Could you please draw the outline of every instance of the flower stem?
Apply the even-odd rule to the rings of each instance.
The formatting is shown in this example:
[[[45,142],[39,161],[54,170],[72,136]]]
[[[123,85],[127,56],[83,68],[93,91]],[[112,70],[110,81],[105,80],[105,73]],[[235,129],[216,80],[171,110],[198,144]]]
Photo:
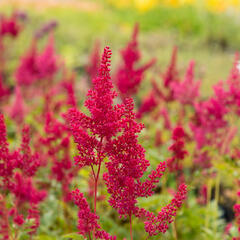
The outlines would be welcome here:
[[[212,188],[212,179],[210,178],[208,179],[207,190],[207,207],[209,211],[210,209],[211,196]],[[209,215],[210,214],[206,213],[205,222],[205,227],[208,228],[209,220]]]
[[[130,234],[131,240],[133,240],[133,236],[132,227],[132,214],[129,215],[130,223]]]
[[[176,218],[173,223],[173,229],[174,239],[177,240],[178,240],[177,230],[176,223]]]
[[[216,209],[216,212],[218,212],[218,207],[220,192],[220,175],[221,174],[217,173],[215,187],[215,201],[216,207],[215,205]],[[214,229],[217,234],[217,230],[218,224],[217,222],[218,218],[218,214],[216,217]]]
[[[94,212],[96,215],[96,211],[97,197],[97,193],[98,183],[99,177],[101,166],[102,161],[100,156],[101,152],[101,146],[100,149],[98,153],[98,168],[97,173],[96,175],[92,166],[92,170],[95,182],[94,183]],[[95,227],[93,230],[93,240],[95,240]],[[102,144],[103,137],[102,139],[101,137],[100,144]]]

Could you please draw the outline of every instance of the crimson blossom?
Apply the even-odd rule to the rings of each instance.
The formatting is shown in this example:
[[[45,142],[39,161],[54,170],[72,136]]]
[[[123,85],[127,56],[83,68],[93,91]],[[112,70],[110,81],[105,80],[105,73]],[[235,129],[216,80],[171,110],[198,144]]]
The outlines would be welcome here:
[[[135,216],[141,219],[145,219],[145,229],[149,236],[157,235],[159,232],[165,233],[168,228],[168,224],[173,221],[177,211],[181,206],[186,196],[187,190],[185,184],[181,184],[177,193],[170,204],[163,208],[157,215],[137,206],[137,198],[142,197],[148,197],[154,194],[153,190],[166,169],[166,162],[160,162],[156,169],[151,172],[147,179],[143,180],[143,176],[150,165],[149,161],[145,157],[145,150],[138,142],[138,135],[144,127],[143,124],[135,122],[136,116],[134,112],[134,104],[132,98],[126,98],[123,104],[114,105],[113,101],[116,96],[111,80],[110,73],[110,64],[111,50],[107,47],[105,47],[97,77],[93,81],[93,87],[88,93],[88,98],[85,103],[90,113],[90,117],[74,108],[69,110],[67,114],[65,115],[77,146],[79,153],[75,158],[75,163],[80,167],[90,166],[91,167],[95,182],[94,213],[92,213],[86,203],[86,199],[78,190],[73,193],[73,198],[76,204],[79,208],[79,226],[80,233],[86,237],[93,232],[93,238],[100,239],[111,239],[107,233],[103,231],[97,231],[100,227],[97,223],[98,218],[96,214],[97,185],[100,175],[100,169],[104,161],[107,169],[103,177],[110,195],[109,204],[118,211],[121,217],[128,217],[130,221],[130,234],[132,240],[132,217]]]
[[[0,192],[1,190],[0,199],[1,206],[0,209],[0,234],[2,235],[4,240],[10,239],[10,225],[11,217],[17,228],[24,224],[26,219],[32,219],[31,230],[28,234],[33,236],[40,224],[39,219],[40,217],[38,209],[39,204],[46,196],[46,192],[43,190],[39,190],[35,187],[35,183],[33,177],[40,166],[38,154],[32,152],[30,145],[30,134],[29,127],[25,126],[23,129],[21,147],[13,152],[10,152],[7,140],[6,128],[4,122],[4,118],[2,114],[0,114]],[[11,208],[7,207],[6,200],[10,195],[11,199]]]
[[[54,43],[54,39],[52,35],[50,35],[48,39],[48,42],[43,51],[39,53],[37,49],[36,42],[36,40],[34,40],[31,47],[21,59],[20,63],[16,71],[15,76],[17,83],[21,86],[29,86],[36,82],[38,80],[44,79],[51,80],[58,69],[57,58],[55,51]]]
[[[8,18],[4,16],[0,16],[0,38],[4,36],[8,35],[14,38],[15,37],[17,37],[21,29],[21,27],[19,23],[17,18],[18,16],[16,14],[12,14],[12,16]]]
[[[185,146],[184,138],[186,135],[183,128],[181,126],[177,126],[173,131],[172,136],[173,143],[172,144],[169,148],[169,149],[173,154],[173,156],[172,157],[168,159],[168,165],[170,172],[181,171],[183,168],[182,162],[187,152],[184,148]]]
[[[154,59],[153,59],[147,63],[140,67],[135,66],[138,64],[138,63],[141,57],[141,53],[138,47],[138,43],[137,38],[139,30],[139,26],[137,23],[134,28],[133,34],[131,40],[125,48],[121,50],[121,54],[123,62],[117,70],[115,78],[115,82],[118,89],[121,97],[124,99],[131,96],[137,92],[139,87],[141,83],[144,78],[144,75],[146,71],[147,70],[155,64],[156,60]]]

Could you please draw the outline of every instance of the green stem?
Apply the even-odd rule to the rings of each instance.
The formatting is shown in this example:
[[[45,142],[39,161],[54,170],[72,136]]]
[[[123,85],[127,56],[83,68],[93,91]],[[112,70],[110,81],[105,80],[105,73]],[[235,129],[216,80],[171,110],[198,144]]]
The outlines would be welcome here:
[[[97,197],[97,193],[98,183],[101,166],[101,162],[102,163],[100,155],[101,153],[101,146],[100,149],[98,153],[98,167],[97,174],[95,174],[93,167],[94,166],[91,166],[95,182],[94,183],[94,212],[96,215],[96,211]],[[95,227],[93,230],[93,240],[95,240]],[[101,138],[100,143],[102,145],[103,138]]]
[[[132,215],[131,213],[129,217],[130,221],[130,236],[131,240],[133,240],[133,236],[132,225]]]
[[[215,189],[215,200],[216,208],[216,212],[218,212],[218,205],[220,193],[220,175],[218,171],[216,178]],[[215,232],[217,232],[217,220],[218,216],[216,216],[215,225]]]
[[[210,179],[208,179],[207,190],[207,206],[208,210],[210,208],[211,194],[212,184],[212,180]],[[209,220],[209,215],[210,214],[206,213],[205,223],[205,227],[208,228]]]
[[[176,223],[176,218],[173,223],[173,229],[174,239],[177,240],[178,240],[177,230]]]

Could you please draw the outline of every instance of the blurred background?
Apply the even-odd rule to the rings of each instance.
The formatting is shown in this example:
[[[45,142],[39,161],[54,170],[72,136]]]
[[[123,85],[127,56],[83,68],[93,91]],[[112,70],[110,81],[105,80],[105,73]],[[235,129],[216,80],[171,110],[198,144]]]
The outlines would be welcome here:
[[[13,54],[21,55],[30,43],[32,33],[48,22],[55,21],[58,26],[55,34],[57,51],[65,58],[67,65],[73,68],[77,71],[81,71],[88,61],[88,57],[96,41],[100,42],[101,48],[108,44],[113,50],[113,63],[117,63],[119,56],[118,51],[124,47],[131,37],[133,26],[137,21],[140,25],[140,33],[139,37],[140,47],[143,54],[143,61],[156,57],[158,62],[155,68],[159,71],[165,68],[170,59],[173,46],[179,46],[179,67],[180,71],[186,68],[188,62],[193,58],[197,62],[196,71],[197,77],[203,80],[202,88],[207,95],[212,91],[208,87],[221,79],[225,79],[231,68],[235,53],[240,47],[240,33],[239,29],[240,21],[240,0],[43,0],[39,1],[33,0],[0,0],[0,8],[2,13],[10,13],[16,10],[25,12],[31,24],[26,24],[24,31],[21,35]]]
[[[111,48],[113,53],[112,58],[112,72],[115,73],[122,60],[120,50],[124,48],[132,38],[134,26],[138,22],[140,30],[138,37],[140,51],[142,55],[140,66],[156,58],[157,62],[146,74],[141,84],[139,97],[133,96],[137,107],[142,97],[150,92],[152,79],[156,77],[158,83],[160,74],[166,71],[171,58],[174,47],[178,47],[177,69],[182,77],[185,73],[189,62],[194,59],[196,63],[196,80],[202,80],[201,89],[201,100],[210,95],[213,91],[212,86],[220,80],[227,79],[232,67],[236,52],[240,50],[240,0],[0,0],[0,15],[9,17],[13,13],[23,19],[22,30],[16,41],[6,38],[5,44],[8,62],[4,69],[12,91],[15,85],[14,73],[19,63],[19,59],[31,49],[34,35],[38,43],[38,47],[44,49],[48,40],[48,34],[41,34],[46,30],[46,26],[54,29],[54,34],[56,49],[60,62],[64,59],[68,69],[73,69],[76,73],[76,85],[78,100],[83,102],[85,94],[82,94],[83,82],[90,56],[96,46],[100,46],[101,51],[108,44]],[[218,209],[213,205],[204,209],[199,207],[195,197],[195,192],[190,190],[190,208],[186,207],[183,211],[179,226],[189,226],[181,239],[201,239],[202,227],[205,221],[202,216],[206,216],[206,222],[211,221],[207,218],[210,207],[213,209],[211,215],[214,227],[205,228],[206,234],[212,228],[211,236],[205,239],[211,240],[222,239],[222,234],[225,222],[221,226],[221,231],[216,238],[215,221],[218,217]],[[143,146],[147,151],[146,155],[154,167],[169,154],[167,149],[171,133],[167,129],[163,134],[163,147],[154,149],[153,144],[157,128],[164,129],[161,122],[155,123],[154,117],[142,120],[146,125],[148,130],[143,133]],[[44,206],[42,221],[40,232],[59,237],[68,227],[65,222],[54,213],[58,213],[59,207],[56,203],[57,199],[53,193]],[[106,216],[103,208],[104,227],[121,236],[127,236],[125,229],[118,226],[129,223],[123,221],[116,225],[112,220],[117,216]],[[227,168],[227,164],[219,165],[220,171],[227,171],[231,178],[223,180],[233,188],[234,196],[237,185],[232,187],[235,167]],[[153,198],[141,203],[147,207],[156,208],[166,199],[165,195],[159,201],[159,193]],[[173,103],[170,116],[177,121],[179,104]],[[233,203],[226,198],[227,208],[226,212],[231,214],[231,219],[226,220],[233,221]],[[190,157],[194,154],[195,144],[189,144],[190,154],[186,162],[187,168],[192,164]],[[41,109],[41,105],[26,121],[35,124],[34,113],[38,116]],[[14,126],[10,121],[8,129],[14,143]],[[87,183],[79,181],[80,187],[86,190]],[[193,176],[201,180],[206,177],[200,178],[200,171]],[[136,226],[139,236],[141,233],[141,226]],[[192,183],[190,172],[190,184],[197,186],[198,182]],[[55,220],[56,226],[56,234],[52,224]],[[172,177],[168,179],[171,184],[175,182]],[[82,171],[87,179],[88,171]],[[161,239],[170,239],[171,233],[167,237]],[[216,152],[217,161],[220,153]],[[239,143],[237,140],[236,145],[238,150]],[[54,239],[52,238],[35,238],[39,239]],[[15,108],[19,109],[18,101]],[[0,45],[0,59],[1,57],[1,43]],[[53,212],[48,210],[53,207]],[[36,129],[40,128],[36,123]],[[84,88],[88,89],[87,83]],[[34,106],[31,101],[29,105]],[[232,158],[228,161],[232,163]]]

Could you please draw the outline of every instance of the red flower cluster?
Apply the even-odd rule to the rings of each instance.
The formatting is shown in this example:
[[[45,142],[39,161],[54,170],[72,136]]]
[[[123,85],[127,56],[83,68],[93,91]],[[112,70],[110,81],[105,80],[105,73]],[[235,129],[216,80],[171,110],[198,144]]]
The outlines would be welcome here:
[[[15,76],[18,84],[22,86],[26,85],[27,86],[31,85],[37,81],[37,80],[46,79],[51,81],[53,76],[56,72],[58,68],[57,63],[57,55],[55,54],[54,45],[54,39],[52,35],[50,35],[48,42],[44,50],[40,53],[37,52],[36,43],[37,42],[34,42],[28,52],[26,52],[25,56],[22,57],[20,64],[16,72]]]
[[[133,111],[134,107],[133,100],[126,98],[123,105],[113,105],[113,100],[116,94],[112,89],[113,88],[109,72],[111,52],[107,46],[104,51],[98,75],[93,81],[93,89],[89,91],[85,106],[90,110],[90,117],[75,109],[68,110],[66,117],[78,148],[79,154],[75,159],[79,167],[90,166],[92,169],[96,186],[98,179],[101,165],[105,158],[108,157],[106,164],[107,172],[103,175],[110,197],[109,202],[111,206],[117,210],[120,216],[129,217],[135,216],[140,217],[141,210],[137,207],[137,197],[148,197],[152,195],[155,187],[165,170],[166,164],[165,162],[159,164],[156,171],[152,171],[147,180],[143,181],[142,178],[147,169],[150,164],[145,158],[145,151],[142,146],[138,143],[138,135],[142,129],[143,125],[135,121],[136,116]],[[186,195],[186,187],[184,184],[180,186],[179,192],[171,203],[159,213],[159,217],[158,224],[163,224],[166,229],[166,224],[172,222],[172,217],[176,214],[176,210],[181,206],[182,202]],[[97,229],[96,220],[96,216],[89,213],[89,209],[85,208],[87,213],[80,212],[79,217],[80,228],[83,235],[93,231],[94,237],[99,235],[94,229],[93,224]],[[90,228],[87,230],[81,226],[86,226],[86,221],[85,216],[90,216]],[[98,170],[96,173],[93,165],[98,165]],[[153,224],[153,219],[148,220]],[[151,231],[147,233],[154,235]],[[82,194],[79,198],[83,199]],[[81,199],[81,208],[83,208]],[[156,234],[160,231],[155,231]]]
[[[20,226],[25,223],[25,218],[31,218],[36,219],[31,227],[32,231],[28,235],[34,234],[39,225],[39,214],[35,214],[33,217],[30,213],[32,210],[37,211],[38,205],[46,196],[46,192],[42,190],[37,190],[34,185],[33,178],[32,178],[39,167],[40,163],[36,154],[33,154],[29,145],[30,140],[29,135],[29,127],[23,128],[22,144],[20,148],[12,153],[9,150],[6,135],[6,128],[4,122],[3,116],[4,115],[0,114],[0,188],[3,193],[0,200],[3,204],[0,210],[0,214],[3,221],[0,221],[0,233],[4,233],[4,239],[9,239],[9,221],[12,220],[6,217],[8,216],[12,216],[15,223]],[[10,195],[13,199],[13,205],[11,209],[8,209],[4,203],[5,198]]]
[[[193,61],[192,60],[189,64],[189,66],[186,73],[185,78],[182,82],[174,82],[173,81],[172,86],[174,93],[174,98],[180,102],[182,104],[188,104],[193,105],[196,99],[199,95],[199,88],[201,83],[200,81],[194,82],[194,70],[195,62]]]
[[[136,24],[133,32],[132,39],[128,44],[125,49],[121,50],[122,60],[123,58],[123,63],[118,69],[116,73],[115,80],[116,85],[119,91],[121,97],[124,99],[131,96],[131,95],[136,93],[142,80],[143,80],[145,71],[151,67],[155,62],[156,60],[154,59],[142,66],[137,68],[136,66],[141,57],[141,54],[138,48],[138,43],[137,38],[139,30],[139,26],[140,25]]]
[[[64,123],[62,123],[56,119],[54,117],[52,113],[49,112],[46,114],[45,131],[46,136],[40,138],[40,144],[42,144],[41,152],[48,151],[44,158],[51,160],[51,177],[57,180],[61,184],[62,190],[62,197],[65,202],[70,201],[71,198],[70,193],[70,185],[74,176],[75,176],[77,172],[77,168],[73,166],[73,163],[71,159],[70,140],[70,136],[69,132]]]
[[[178,191],[174,198],[172,199],[171,203],[164,207],[162,209],[156,216],[152,213],[149,212],[144,209],[140,209],[139,214],[139,216],[145,216],[147,220],[145,222],[145,231],[151,236],[157,235],[157,234],[166,232],[168,228],[168,224],[172,223],[173,222],[176,215],[177,210],[182,206],[184,200],[185,200],[187,192],[187,188],[185,184],[181,184],[179,187]]]
[[[17,16],[18,15],[14,14],[12,16],[8,18],[4,16],[0,16],[0,38],[6,35],[8,35],[12,37],[17,37],[21,29],[20,25],[18,21]]]
[[[139,118],[140,118],[145,114],[150,112],[158,105],[158,101],[156,96],[155,95],[154,91],[152,91],[149,96],[146,97],[143,101],[138,110],[136,117]]]
[[[174,128],[172,135],[173,144],[169,147],[169,149],[173,154],[173,156],[172,157],[168,159],[167,164],[170,172],[175,172],[182,171],[183,168],[182,161],[186,155],[187,153],[187,151],[183,148],[185,147],[184,138],[186,136],[184,130],[181,126],[176,126],[178,127]]]
[[[99,217],[96,214],[92,213],[88,204],[87,201],[83,195],[84,194],[79,191],[79,189],[77,189],[72,192],[72,198],[74,202],[78,207],[79,208],[78,215],[78,228],[80,231],[79,233],[84,236],[87,237],[87,236],[91,236],[91,232],[96,229],[96,235],[97,239],[112,240],[116,240],[115,236],[113,237],[103,230],[101,230],[101,228],[98,222]]]

